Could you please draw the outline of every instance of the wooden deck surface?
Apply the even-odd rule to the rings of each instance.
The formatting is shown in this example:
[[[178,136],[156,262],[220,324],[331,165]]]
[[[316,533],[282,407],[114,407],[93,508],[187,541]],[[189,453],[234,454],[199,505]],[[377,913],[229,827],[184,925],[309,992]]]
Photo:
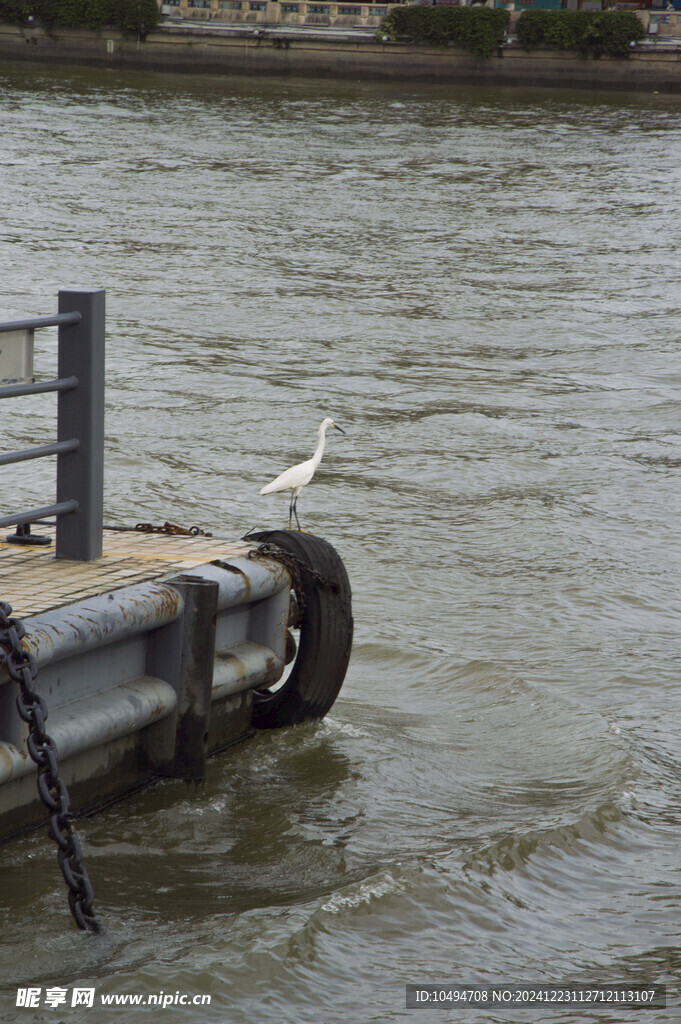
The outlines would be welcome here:
[[[207,562],[245,555],[254,545],[245,542],[199,536],[182,536],[166,534],[105,530],[103,536],[103,555],[92,562],[78,562],[55,558],[54,540],[50,546],[26,546],[6,543],[4,530],[0,544],[0,600],[10,603],[15,617],[23,618],[129,585],[183,571]],[[33,533],[54,536],[55,531],[53,527],[33,526]]]

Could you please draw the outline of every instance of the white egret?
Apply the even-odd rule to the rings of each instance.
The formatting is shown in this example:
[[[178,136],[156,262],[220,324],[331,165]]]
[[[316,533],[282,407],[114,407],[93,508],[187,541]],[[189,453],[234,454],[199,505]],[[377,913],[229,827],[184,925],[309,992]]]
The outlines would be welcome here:
[[[323,455],[327,428],[333,427],[345,435],[345,432],[331,418],[327,417],[322,422],[318,430],[318,441],[316,449],[311,459],[294,466],[284,471],[270,483],[263,487],[259,493],[263,495],[281,491],[291,491],[291,497],[289,509],[289,530],[292,526],[292,518],[294,514],[299,531],[301,529],[296,508],[298,497],[303,487],[311,481]]]

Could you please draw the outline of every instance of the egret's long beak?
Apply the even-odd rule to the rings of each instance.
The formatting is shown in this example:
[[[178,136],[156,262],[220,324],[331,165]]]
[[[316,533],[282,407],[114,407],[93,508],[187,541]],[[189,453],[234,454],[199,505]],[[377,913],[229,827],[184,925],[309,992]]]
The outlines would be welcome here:
[[[334,427],[340,432],[345,435],[346,433],[345,431],[336,424],[334,422]]]

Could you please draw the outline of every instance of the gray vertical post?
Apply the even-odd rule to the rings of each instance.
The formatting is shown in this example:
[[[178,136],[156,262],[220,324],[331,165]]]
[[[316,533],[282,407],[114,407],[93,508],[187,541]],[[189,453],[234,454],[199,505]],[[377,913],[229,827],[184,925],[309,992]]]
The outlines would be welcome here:
[[[197,578],[186,577],[175,582],[183,595],[185,604],[184,621],[184,639],[180,673],[181,683],[178,706],[177,739],[175,755],[175,774],[186,779],[203,779],[204,775],[210,717],[216,636],[216,622],[219,587],[217,583]]]
[[[58,308],[60,314],[75,311],[81,312],[81,323],[59,328],[58,377],[76,376],[79,382],[78,388],[58,393],[58,440],[79,439],[79,449],[57,456],[57,502],[75,499],[78,503],[78,510],[59,519],[57,524],[56,557],[86,561],[102,556],[103,513],[104,383],[105,317],[105,290],[60,290]]]
[[[182,593],[184,611],[182,618],[150,638],[147,648],[145,673],[165,679],[176,688],[178,695],[177,713],[174,722],[174,753],[170,759],[150,750],[150,757],[156,773],[188,780],[202,780],[204,776],[210,718],[216,637],[216,622],[219,586],[217,582],[183,575],[169,581]]]

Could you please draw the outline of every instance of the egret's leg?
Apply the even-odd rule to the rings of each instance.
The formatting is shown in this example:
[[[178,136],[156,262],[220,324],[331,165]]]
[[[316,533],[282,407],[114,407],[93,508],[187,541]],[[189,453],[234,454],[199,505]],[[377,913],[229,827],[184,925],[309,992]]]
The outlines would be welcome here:
[[[297,513],[297,503],[298,493],[296,493],[292,504],[292,508],[296,521],[299,532],[301,528]]]
[[[292,518],[294,510],[295,502],[295,492],[292,490],[291,495],[289,510],[289,520],[288,529],[291,530],[292,528]]]

